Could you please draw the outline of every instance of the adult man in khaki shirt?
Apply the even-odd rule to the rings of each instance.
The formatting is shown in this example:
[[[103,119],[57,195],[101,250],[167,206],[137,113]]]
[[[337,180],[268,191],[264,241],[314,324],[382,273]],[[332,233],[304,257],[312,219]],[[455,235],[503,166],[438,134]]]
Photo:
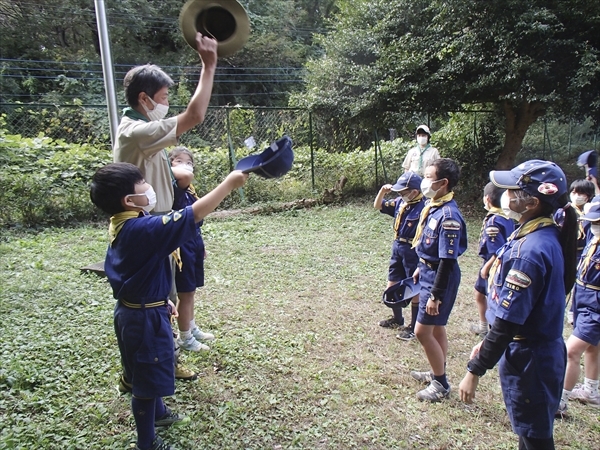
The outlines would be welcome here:
[[[202,69],[198,86],[185,111],[177,116],[164,119],[169,106],[168,89],[174,84],[171,78],[158,67],[153,65],[138,66],[130,70],[125,76],[124,83],[127,102],[130,107],[126,108],[118,129],[114,153],[114,162],[129,162],[139,167],[147,182],[153,186],[157,195],[157,203],[154,209],[155,214],[171,211],[174,195],[170,165],[164,149],[177,144],[177,137],[203,122],[210,100],[217,60],[217,41],[197,32],[196,38],[197,50],[202,62]]]

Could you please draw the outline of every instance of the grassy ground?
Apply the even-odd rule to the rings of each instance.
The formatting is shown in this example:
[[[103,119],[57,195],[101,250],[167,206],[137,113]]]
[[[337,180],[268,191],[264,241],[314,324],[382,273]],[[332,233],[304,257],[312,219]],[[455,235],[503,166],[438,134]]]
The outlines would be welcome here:
[[[421,404],[414,395],[422,387],[409,377],[409,370],[429,368],[419,342],[399,342],[394,332],[376,326],[390,311],[378,301],[385,284],[392,233],[391,219],[373,210],[367,200],[362,204],[297,211],[266,216],[241,215],[207,222],[204,228],[208,250],[206,287],[197,294],[196,321],[218,336],[209,353],[184,355],[185,364],[198,370],[201,375],[197,382],[177,382],[177,395],[166,400],[173,409],[191,416],[192,425],[162,432],[167,441],[181,449],[513,449],[517,444],[506,415],[495,369],[481,380],[476,405],[462,405],[456,394],[470,350],[478,340],[466,330],[476,315],[471,290],[479,264],[475,252],[479,221],[470,221],[470,249],[460,260],[464,280],[448,328],[450,342],[448,372],[454,391],[450,400],[439,404]],[[113,300],[106,280],[79,273],[79,267],[102,260],[107,243],[105,225],[66,229],[50,229],[34,234],[3,232],[0,247],[0,333],[2,360],[0,371],[0,449],[123,449],[135,438],[128,398],[117,393],[116,384],[120,367],[112,323]],[[570,418],[556,421],[555,436],[558,448],[597,449],[600,435],[599,411],[571,401]]]

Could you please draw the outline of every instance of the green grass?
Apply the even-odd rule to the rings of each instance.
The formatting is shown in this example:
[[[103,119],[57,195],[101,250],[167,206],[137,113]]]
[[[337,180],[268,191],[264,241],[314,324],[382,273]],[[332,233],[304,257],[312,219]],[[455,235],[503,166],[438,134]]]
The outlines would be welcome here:
[[[513,449],[517,444],[505,412],[496,370],[490,371],[481,381],[475,405],[463,405],[456,394],[471,348],[478,340],[466,330],[477,315],[471,290],[479,264],[475,251],[480,220],[469,221],[470,249],[460,260],[463,276],[458,300],[447,328],[450,341],[448,372],[454,391],[449,401],[438,404],[421,404],[414,395],[422,387],[408,376],[409,370],[429,367],[418,342],[399,342],[394,332],[376,326],[390,311],[378,301],[385,285],[392,234],[390,218],[377,213],[368,202],[337,207],[325,207],[262,216],[244,215],[208,220],[203,228],[207,243],[206,286],[197,292],[196,317],[202,327],[218,335],[211,352],[201,354],[184,353],[184,363],[201,373],[198,382],[178,382],[176,396],[167,399],[168,406],[193,418],[190,426],[160,433],[178,449]],[[36,234],[3,231],[0,237],[0,332],[2,359],[0,371],[0,449],[124,449],[136,437],[128,399],[115,390],[120,366],[112,324],[113,299],[106,280],[80,273],[79,268],[102,259],[108,242],[105,224],[71,229],[48,229]],[[600,433],[599,411],[571,401],[569,420],[557,420],[554,434],[558,448],[596,449]]]

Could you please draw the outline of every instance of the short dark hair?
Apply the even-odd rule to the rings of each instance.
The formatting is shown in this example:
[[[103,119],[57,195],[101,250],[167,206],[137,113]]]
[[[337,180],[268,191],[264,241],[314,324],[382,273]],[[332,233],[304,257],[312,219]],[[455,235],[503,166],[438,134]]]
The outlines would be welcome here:
[[[142,91],[152,98],[161,89],[165,87],[170,87],[174,85],[173,80],[161,69],[157,65],[147,64],[141,66],[137,66],[127,72],[125,76],[123,84],[125,88],[125,94],[127,102],[131,107],[135,107],[139,105],[138,97]]]
[[[192,152],[186,147],[182,146],[177,146],[172,149],[168,154],[169,161],[171,162],[175,159],[181,154],[186,154],[191,157],[192,164],[194,161],[194,156]]]
[[[595,188],[594,184],[590,181],[585,179],[580,179],[572,182],[570,186],[570,192],[576,191],[574,192],[588,196],[588,202],[595,196]]]
[[[121,202],[124,197],[135,192],[135,185],[145,179],[138,167],[129,163],[111,163],[97,170],[92,179],[90,190],[90,197],[92,202],[99,208],[105,212],[112,215],[116,214],[125,210]]]
[[[491,205],[500,209],[501,205],[501,199],[502,195],[505,191],[505,189],[497,187],[496,185],[489,181],[484,188],[483,193],[484,197],[488,195]]]
[[[451,191],[458,183],[460,176],[460,169],[457,163],[453,160],[449,158],[440,158],[433,161],[430,165],[435,167],[436,171],[437,179],[444,179],[444,178],[448,180],[448,191]]]

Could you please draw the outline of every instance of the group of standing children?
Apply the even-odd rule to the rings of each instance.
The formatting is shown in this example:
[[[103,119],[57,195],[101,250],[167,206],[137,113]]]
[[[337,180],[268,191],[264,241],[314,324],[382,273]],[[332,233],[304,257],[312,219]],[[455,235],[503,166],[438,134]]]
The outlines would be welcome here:
[[[483,221],[478,248],[482,263],[475,286],[475,298],[480,321],[470,329],[484,340],[474,348],[467,366],[467,372],[459,387],[460,398],[467,403],[473,402],[479,378],[499,362],[499,374],[505,403],[514,432],[519,436],[519,449],[553,449],[553,423],[556,412],[564,413],[568,399],[576,399],[593,406],[600,406],[598,391],[600,324],[600,195],[591,202],[595,187],[589,180],[577,180],[568,190],[565,173],[555,163],[532,159],[508,171],[493,171],[483,193],[484,206],[488,213]],[[412,377],[429,385],[416,394],[420,400],[435,402],[448,397],[451,389],[445,374],[448,345],[446,326],[461,281],[457,259],[466,249],[466,226],[452,195],[459,178],[459,167],[450,159],[438,157],[425,165],[420,187],[416,188],[419,173],[406,170],[395,185],[383,185],[375,199],[374,208],[394,217],[394,240],[388,278],[388,288],[410,275],[422,286],[417,302],[412,303],[413,320],[399,335],[416,336],[425,351],[430,367],[428,371],[411,371]],[[566,345],[562,336],[565,306],[570,297],[574,314],[574,330]],[[401,327],[404,323],[401,308],[387,303],[393,310],[392,318],[379,322],[384,327]],[[575,385],[579,375],[581,354],[585,361],[585,376],[583,385]],[[422,211],[417,219],[415,212],[421,194],[429,200],[417,207]],[[390,190],[399,193],[394,201],[383,198]]]

